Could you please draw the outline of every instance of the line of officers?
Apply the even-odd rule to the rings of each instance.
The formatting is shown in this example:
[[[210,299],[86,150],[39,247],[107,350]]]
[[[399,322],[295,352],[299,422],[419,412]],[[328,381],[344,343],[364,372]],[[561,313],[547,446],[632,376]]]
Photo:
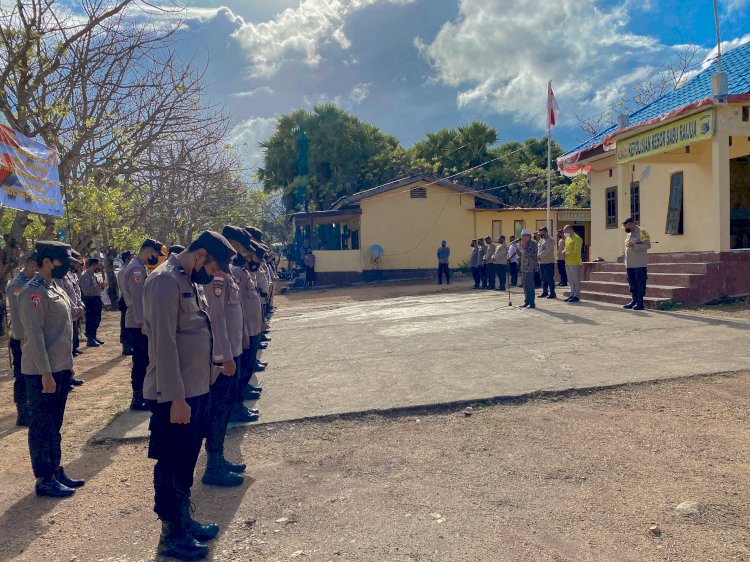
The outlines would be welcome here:
[[[163,523],[158,554],[190,561],[204,558],[208,552],[206,541],[215,538],[220,530],[217,524],[202,524],[193,519],[190,499],[195,467],[204,439],[208,459],[202,482],[219,486],[241,486],[246,464],[224,459],[224,441],[229,420],[257,421],[259,413],[244,406],[244,398],[258,399],[261,388],[249,385],[252,375],[266,366],[257,359],[269,328],[269,315],[273,313],[274,262],[270,249],[261,242],[263,234],[259,229],[225,226],[221,232],[204,231],[184,249],[177,248],[150,274],[146,266],[164,255],[160,242],[148,238],[119,274],[126,307],[125,324],[133,350],[133,407],[151,409],[149,457],[156,460],[153,476],[155,495],[154,510]],[[62,285],[73,264],[81,263],[69,245],[56,241],[38,241],[33,258],[36,270],[18,291],[11,289],[14,336],[20,344],[20,369],[27,404],[29,448],[37,496],[68,497],[86,482],[67,475],[61,463],[61,430],[67,398],[74,375],[72,338],[76,304]],[[24,266],[24,277],[32,272]]]

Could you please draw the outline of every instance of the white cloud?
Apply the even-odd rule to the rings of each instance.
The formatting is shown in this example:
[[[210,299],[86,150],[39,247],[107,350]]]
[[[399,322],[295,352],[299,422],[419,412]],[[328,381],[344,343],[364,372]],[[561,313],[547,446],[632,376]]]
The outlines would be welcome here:
[[[267,77],[275,74],[285,61],[301,61],[311,66],[317,65],[321,61],[320,48],[324,43],[334,40],[342,49],[348,49],[351,43],[344,30],[347,17],[354,12],[373,5],[386,3],[397,4],[406,4],[415,0],[303,0],[296,9],[286,9],[273,20],[257,24],[246,21],[233,35],[245,50],[253,68],[253,75]]]
[[[419,38],[414,43],[435,71],[435,80],[458,89],[457,102],[459,107],[482,108],[514,116],[516,120],[545,126],[546,82],[551,79],[561,108],[561,119],[573,124],[576,114],[586,117],[592,116],[616,102],[630,84],[648,77],[679,51],[677,47],[665,46],[654,38],[627,32],[629,16],[625,6],[602,9],[595,0],[509,0],[500,4],[495,0],[461,0],[459,20],[446,23],[430,44]]]
[[[255,172],[257,168],[261,166],[263,161],[263,150],[259,147],[259,143],[270,138],[275,130],[277,119],[274,117],[267,118],[259,117],[253,117],[243,121],[234,127],[230,134],[230,143],[236,147],[242,156],[246,166],[251,173]]]
[[[361,104],[369,96],[370,90],[370,83],[357,83],[351,90],[349,95],[349,99],[353,105],[357,105]]]
[[[274,89],[268,86],[262,86],[252,90],[233,93],[230,95],[233,97],[252,97],[258,94],[263,94],[272,95],[275,93]]]
[[[741,12],[750,7],[750,0],[725,0],[719,3],[725,8],[726,15],[733,15],[737,12]]]

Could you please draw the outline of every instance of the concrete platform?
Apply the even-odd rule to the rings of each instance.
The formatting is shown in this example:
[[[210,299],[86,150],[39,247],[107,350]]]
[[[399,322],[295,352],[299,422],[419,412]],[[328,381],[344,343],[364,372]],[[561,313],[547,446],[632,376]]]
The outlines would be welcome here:
[[[688,313],[624,310],[616,306],[592,302],[569,303],[538,298],[535,311],[508,306],[506,293],[468,290],[464,293],[440,293],[423,296],[279,310],[273,321],[272,341],[263,358],[270,363],[262,378],[264,391],[260,404],[263,423],[332,415],[520,395],[532,392],[587,388],[694,375],[736,371],[750,368],[750,322]],[[141,439],[147,435],[146,414],[126,412],[112,423],[100,437],[104,439]],[[522,297],[516,289],[512,302],[522,304]]]

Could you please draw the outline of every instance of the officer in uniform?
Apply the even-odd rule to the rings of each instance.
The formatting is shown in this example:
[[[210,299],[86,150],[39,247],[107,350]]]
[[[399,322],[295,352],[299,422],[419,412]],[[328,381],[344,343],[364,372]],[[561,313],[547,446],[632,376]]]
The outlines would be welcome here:
[[[99,258],[90,258],[87,263],[87,269],[80,278],[80,286],[82,293],[82,297],[85,308],[85,317],[86,325],[85,329],[87,340],[87,347],[97,347],[105,343],[96,337],[101,320],[103,306],[102,297],[102,291],[106,286],[106,282],[100,281],[95,274],[103,270]]]
[[[229,273],[218,273],[205,291],[211,323],[213,339],[213,363],[220,371],[212,382],[210,393],[211,400],[210,419],[210,426],[205,445],[207,456],[207,465],[202,480],[204,484],[223,486],[237,486],[243,484],[244,478],[240,473],[247,469],[244,464],[231,463],[224,458],[224,441],[230,416],[236,400],[238,381],[241,370],[241,362],[243,331],[243,315],[239,281],[231,267]],[[221,234],[228,240],[240,257],[249,253],[250,238],[242,229],[232,226],[225,226]]]
[[[211,284],[216,274],[229,271],[229,263],[235,253],[229,242],[217,232],[205,231],[181,253],[170,255],[145,281],[143,294],[145,326],[148,338],[150,361],[143,388],[145,398],[153,402],[150,427],[149,457],[157,461],[154,468],[155,512],[162,521],[162,532],[158,549],[159,555],[189,560],[202,559],[209,550],[203,541],[215,538],[219,531],[218,524],[203,525],[192,519],[190,512],[190,495],[195,467],[207,426],[210,403],[209,392],[212,370],[212,337],[206,302],[199,294],[196,284]]]
[[[67,244],[54,241],[41,241],[36,244],[38,273],[25,285],[18,297],[21,321],[24,327],[21,370],[25,378],[27,397],[30,406],[31,416],[28,438],[31,461],[34,474],[37,479],[36,494],[40,496],[63,497],[72,495],[76,488],[84,485],[84,481],[68,477],[61,465],[61,427],[73,372],[71,303],[66,294],[54,281],[62,279],[68,271],[71,249]]]
[[[556,244],[552,237],[550,237],[547,227],[545,226],[539,229],[540,237],[538,244],[538,256],[542,281],[542,292],[538,298],[556,299],[554,272],[555,266],[555,256]]]
[[[118,308],[121,314],[120,319],[120,341],[123,347],[122,354],[128,356],[132,355],[132,346],[128,340],[125,323],[127,307],[123,294],[124,279],[123,275],[127,266],[133,258],[133,253],[129,250],[121,253],[120,257],[122,264],[116,275],[118,298]]]
[[[147,265],[154,266],[163,255],[161,242],[151,239],[146,239],[142,244],[138,254],[133,258],[125,269],[122,276],[123,297],[126,305],[125,327],[127,338],[132,350],[132,364],[131,375],[132,397],[130,410],[148,410],[149,408],[143,397],[143,383],[149,363],[149,352],[148,339],[143,330],[144,318],[143,289],[148,274]]]
[[[71,300],[73,306],[72,310],[73,326],[73,356],[76,357],[84,352],[79,349],[80,343],[80,324],[85,312],[85,308],[82,298],[82,293],[80,287],[80,277],[82,270],[83,263],[81,254],[72,248],[72,257],[70,261],[70,269],[63,280],[63,285]]]
[[[633,217],[629,217],[623,223],[623,227],[627,235],[625,242],[625,263],[630,291],[632,296],[631,302],[622,307],[626,309],[639,310],[644,310],[644,301],[647,284],[647,264],[648,260],[647,253],[651,246],[650,237],[648,233],[637,225]]]
[[[23,257],[20,264],[22,269],[16,277],[9,281],[6,291],[10,324],[9,329],[9,346],[12,354],[14,379],[13,396],[17,411],[16,426],[28,426],[30,421],[30,414],[26,394],[26,383],[21,371],[22,357],[22,344],[24,337],[23,325],[21,321],[18,298],[23,288],[34,276],[37,270],[36,257],[36,252],[32,251]]]

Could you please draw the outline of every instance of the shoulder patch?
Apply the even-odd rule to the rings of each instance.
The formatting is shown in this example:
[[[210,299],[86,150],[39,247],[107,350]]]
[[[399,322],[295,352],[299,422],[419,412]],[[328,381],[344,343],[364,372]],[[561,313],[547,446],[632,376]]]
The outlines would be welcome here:
[[[650,241],[650,236],[647,231],[646,231],[642,229],[640,231],[641,241]]]
[[[215,296],[218,297],[222,296],[224,288],[224,281],[223,277],[219,278],[215,277],[212,284],[213,286],[213,291]]]
[[[135,281],[140,283],[143,279],[143,275],[142,271],[138,269],[134,269],[133,272],[133,278]]]
[[[43,295],[39,293],[32,293],[29,298],[32,304],[35,308],[39,307],[42,301],[43,297]]]

